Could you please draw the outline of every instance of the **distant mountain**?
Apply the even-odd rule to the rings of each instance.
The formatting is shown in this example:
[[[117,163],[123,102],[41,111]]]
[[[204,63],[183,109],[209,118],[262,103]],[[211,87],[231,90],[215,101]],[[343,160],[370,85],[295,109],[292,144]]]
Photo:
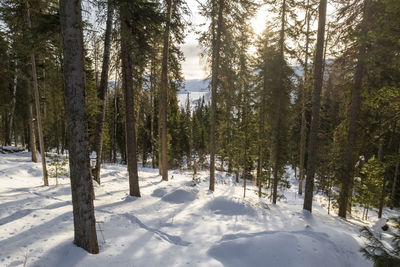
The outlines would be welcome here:
[[[184,88],[177,92],[178,102],[181,107],[185,107],[188,97],[190,98],[192,110],[194,108],[201,99],[203,96],[204,98],[207,103],[210,99],[210,92],[208,86],[209,88],[210,79],[195,79],[191,80],[188,80],[184,82]]]
[[[184,82],[182,89],[177,92],[178,103],[180,107],[186,107],[188,97],[191,102],[191,106],[193,110],[198,103],[204,96],[205,102],[209,102],[211,98],[210,91],[209,87],[211,79],[191,79],[193,80],[188,80]],[[303,76],[303,70],[301,66],[295,65],[297,66],[292,66],[294,73],[299,76]],[[115,81],[109,81],[109,87],[111,91],[114,90],[115,85]],[[327,65],[329,65],[330,61],[327,61]],[[122,85],[119,81],[117,85]]]
[[[194,79],[192,80],[188,80],[184,82],[182,89],[177,92],[178,103],[180,107],[185,107],[187,102],[187,98],[189,97],[191,104],[192,110],[196,106],[199,101],[204,97],[206,102],[210,102],[210,93],[208,87],[211,79]],[[115,81],[109,81],[108,84],[109,90],[112,91],[114,90],[116,85]],[[118,85],[121,86],[121,82],[118,82]]]

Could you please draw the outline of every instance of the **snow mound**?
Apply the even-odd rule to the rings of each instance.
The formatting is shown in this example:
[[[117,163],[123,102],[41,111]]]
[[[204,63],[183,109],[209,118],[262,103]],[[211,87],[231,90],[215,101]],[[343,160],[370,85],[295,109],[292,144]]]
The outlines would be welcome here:
[[[232,216],[239,215],[246,215],[253,216],[257,213],[256,212],[252,207],[245,203],[241,202],[237,202],[233,199],[231,199],[223,197],[216,197],[208,204],[208,208],[216,214]]]
[[[178,189],[162,197],[162,200],[166,202],[177,204],[182,204],[182,203],[194,201],[197,197],[197,191],[193,190],[187,191],[188,190]]]
[[[330,240],[327,234],[305,230],[303,231],[288,232],[278,231],[269,231],[250,234],[237,234],[224,236],[220,242],[209,249],[208,254],[220,262],[225,266],[235,267],[236,266],[277,266],[284,267],[297,266],[320,267],[338,267],[351,266],[350,264],[358,255],[351,254],[347,251],[343,250]]]
[[[155,189],[152,194],[151,196],[156,197],[162,197],[166,195],[167,194],[167,190],[166,192],[165,188],[157,188],[159,189]]]

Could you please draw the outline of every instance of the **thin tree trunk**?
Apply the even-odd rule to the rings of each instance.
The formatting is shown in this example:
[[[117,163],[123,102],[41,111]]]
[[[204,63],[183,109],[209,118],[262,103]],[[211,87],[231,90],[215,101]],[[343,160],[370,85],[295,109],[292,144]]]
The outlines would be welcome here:
[[[126,143],[126,158],[128,167],[130,195],[132,196],[141,197],[139,186],[137,162],[136,153],[137,154],[135,125],[134,98],[133,86],[132,67],[132,61],[131,56],[132,50],[130,42],[131,31],[130,31],[127,20],[128,20],[127,7],[121,4],[120,9],[121,33],[121,48],[122,70],[122,82],[125,100],[125,121]]]
[[[382,187],[381,194],[379,202],[378,218],[381,218],[382,216],[383,209],[384,205],[384,200],[386,193],[386,183],[387,179],[386,172],[384,172],[384,177]],[[381,139],[379,145],[378,155],[378,159],[382,164],[383,162],[383,139]]]
[[[318,32],[317,37],[316,52],[314,64],[314,88],[312,98],[312,115],[308,148],[308,158],[306,174],[306,181],[304,201],[303,209],[310,211],[312,211],[312,205],[314,185],[314,179],[316,164],[317,154],[317,135],[319,126],[320,100],[323,81],[323,60],[326,18],[327,0],[321,0],[319,7]]]
[[[116,153],[117,139],[117,122],[118,118],[117,114],[118,110],[117,102],[119,93],[118,91],[119,86],[117,84],[118,79],[117,74],[117,67],[116,65],[115,74],[114,93],[114,109],[113,134],[113,148],[112,146],[113,154],[113,158],[112,162],[115,163],[116,163],[117,157]],[[119,62],[118,60],[117,64],[117,66]]]
[[[396,160],[394,176],[393,181],[391,196],[391,204],[390,208],[393,209],[395,200],[396,191],[397,187],[397,183],[399,172],[399,167],[400,161],[398,160]],[[399,156],[400,154],[400,145],[399,143],[398,154]]]
[[[57,145],[57,149],[56,147],[57,153],[58,155],[60,151],[59,147],[60,149],[59,131],[58,127],[59,121],[57,120],[53,123],[53,127],[52,127],[55,134],[55,142]],[[53,110],[57,110],[58,108],[58,104],[56,101],[56,91],[54,90],[52,90],[52,95],[51,93],[52,98],[51,105]]]
[[[306,142],[307,135],[306,130],[307,130],[306,109],[306,103],[305,105],[306,100],[306,96],[305,92],[306,84],[303,85],[302,100],[301,121],[300,142],[300,163],[299,161],[300,166],[299,185],[298,190],[298,194],[302,196],[303,190],[303,183],[305,172],[305,165],[304,167],[305,162]]]
[[[160,119],[161,137],[161,150],[162,172],[162,178],[164,181],[168,181],[168,148],[167,125],[167,117],[168,79],[168,64],[169,46],[170,26],[172,11],[172,0],[167,0],[167,18],[165,31],[164,36],[163,56],[162,67],[161,81],[160,104],[160,111],[161,115]]]
[[[210,179],[209,190],[214,191],[215,187],[215,147],[216,117],[216,96],[218,83],[219,69],[220,54],[221,42],[221,36],[223,21],[224,0],[219,0],[218,9],[219,7],[218,13],[217,28],[216,37],[213,43],[212,66],[211,96],[211,108],[210,113],[211,117],[210,122],[210,143],[209,147],[210,151]],[[216,0],[213,0],[213,6],[214,4],[213,10],[215,10]]]
[[[161,115],[160,102],[159,105],[159,110],[158,115],[159,113],[158,122],[158,142],[157,146],[158,152],[157,150],[158,160],[158,165],[159,175],[162,175],[162,168],[161,145],[161,130],[160,121]]]
[[[71,0],[60,0],[60,18],[63,42],[64,62],[64,74],[65,96],[66,110],[69,141],[69,157],[74,224],[75,237],[74,241],[76,245],[86,250],[90,253],[97,254],[99,251],[97,240],[93,202],[92,194],[93,188],[92,180],[89,171],[90,166],[89,151],[89,145],[87,129],[87,121],[85,99],[85,88],[84,71],[83,48],[82,20],[81,15],[81,1]]]
[[[48,187],[48,177],[46,163],[44,143],[43,137],[43,133],[40,108],[39,95],[38,82],[37,77],[35,57],[33,50],[32,51],[30,55],[32,70],[32,74],[35,104],[36,112],[36,116],[38,131],[39,142],[41,158],[43,175],[44,185]],[[27,10],[27,20],[28,28],[31,29],[30,6],[28,1],[26,0],[25,2]]]
[[[154,85],[154,60],[153,58],[150,64],[150,102],[151,108],[150,106],[151,117],[150,128],[151,150],[152,164],[152,168],[154,169],[156,164],[155,163],[155,150],[154,141],[155,143],[154,134],[154,124],[155,108],[155,104]]]
[[[271,144],[270,159],[272,167],[273,178],[272,203],[276,205],[278,195],[279,173],[279,157],[281,144],[280,143],[280,133],[282,121],[281,120],[282,95],[284,90],[284,81],[283,83],[285,61],[284,56],[284,49],[285,29],[286,7],[286,0],[284,0],[282,3],[281,26],[279,44],[279,55],[280,59],[279,68],[279,80],[282,87],[276,88],[274,92],[276,104],[274,111],[274,121],[272,127]]]
[[[267,80],[265,76],[264,78],[263,85],[263,89],[261,101],[260,114],[259,136],[258,153],[257,174],[258,194],[260,198],[262,195],[262,182],[263,174],[262,170],[263,162],[264,134],[265,134],[264,130],[265,124],[265,115],[266,99],[267,89],[268,91],[267,84]],[[268,62],[264,61],[264,75],[266,75],[267,71],[267,63]]]
[[[343,218],[346,218],[346,216],[348,205],[353,183],[354,169],[355,162],[356,160],[354,150],[356,140],[357,126],[357,122],[359,117],[361,98],[361,89],[367,49],[364,38],[367,38],[367,26],[368,8],[369,10],[368,4],[369,0],[364,0],[364,11],[362,24],[361,43],[358,54],[358,59],[355,76],[354,87],[352,88],[351,103],[348,117],[347,142],[345,149],[345,152],[342,165],[341,178],[342,185],[341,186],[339,198],[339,210],[338,215]]]
[[[62,139],[61,144],[61,154],[64,154],[66,146],[67,146],[67,132],[66,134],[67,129],[65,121],[66,121],[64,116],[62,116],[61,123],[61,134],[62,132],[61,139]]]
[[[189,125],[190,129],[189,136],[189,166],[187,167],[191,168],[194,167],[193,160],[193,120],[191,120],[191,116],[189,114]],[[190,110],[189,112],[191,112]]]
[[[104,49],[102,67],[100,84],[98,88],[98,97],[100,100],[99,110],[96,118],[97,122],[95,136],[95,141],[96,163],[94,177],[98,184],[100,184],[100,173],[102,160],[103,146],[103,137],[104,125],[106,109],[106,98],[108,83],[108,77],[110,58],[111,36],[112,30],[113,10],[111,0],[108,0],[107,5],[107,15],[105,35],[104,44]]]
[[[14,73],[13,86],[12,97],[10,114],[9,123],[9,128],[8,126],[9,134],[8,134],[10,141],[11,139],[12,133],[12,129],[14,126],[14,136],[16,136],[16,134],[14,124],[14,117],[16,102],[16,94],[18,78],[17,60],[15,60]],[[11,144],[12,143],[8,144],[11,145]],[[16,146],[16,141],[15,144]]]
[[[143,168],[146,167],[147,159],[146,148],[145,143],[146,145],[147,139],[148,138],[144,133],[142,136],[142,166]],[[143,104],[141,106],[141,120],[143,124],[142,123],[144,130],[145,128],[145,112],[144,108],[145,108]]]

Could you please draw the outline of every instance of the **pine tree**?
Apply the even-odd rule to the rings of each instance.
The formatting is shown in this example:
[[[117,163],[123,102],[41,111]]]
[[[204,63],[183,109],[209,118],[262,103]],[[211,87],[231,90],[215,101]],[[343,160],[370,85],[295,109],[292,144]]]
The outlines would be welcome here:
[[[100,172],[103,150],[103,132],[106,108],[105,110],[105,103],[108,84],[108,75],[110,62],[110,55],[111,39],[113,16],[113,8],[111,0],[107,0],[107,12],[106,27],[104,41],[104,49],[102,67],[101,75],[100,84],[98,88],[98,97],[100,101],[99,111],[96,118],[97,120],[95,139],[96,162],[94,178],[100,185]]]
[[[97,240],[92,193],[93,187],[89,169],[90,168],[89,151],[86,121],[84,70],[81,6],[81,1],[62,0],[60,3],[60,17],[63,41],[65,90],[66,110],[68,123],[69,149],[69,155],[73,210],[75,235],[74,242],[77,246],[81,247],[90,253],[97,254],[99,251]]]
[[[210,140],[209,144],[210,156],[210,181],[209,190],[214,191],[215,185],[215,151],[216,141],[215,143],[216,135],[216,126],[217,92],[218,80],[219,76],[220,60],[221,38],[221,34],[223,25],[223,21],[224,5],[225,0],[219,0],[217,5],[217,0],[212,0],[212,27],[213,33],[212,64],[211,93],[210,132]],[[216,22],[215,20],[214,14],[218,14]],[[214,33],[214,28],[216,29]]]
[[[131,32],[128,25],[129,25],[128,19],[129,15],[129,7],[125,4],[121,4],[119,10],[121,29],[121,50],[122,72],[122,85],[124,94],[125,106],[125,124],[126,146],[127,161],[129,177],[129,185],[130,195],[132,196],[141,197],[139,186],[136,152],[136,136],[134,106],[134,99],[132,69],[132,45],[130,42],[131,38]]]
[[[339,202],[339,216],[345,218],[347,211],[349,198],[351,197],[351,193],[355,161],[354,153],[355,141],[357,133],[357,121],[359,116],[363,74],[364,74],[365,60],[367,49],[366,39],[368,30],[367,25],[369,14],[369,0],[363,0],[363,16],[360,43],[359,47],[357,64],[355,72],[354,85],[352,89],[352,98],[348,118],[349,122],[347,130],[348,134],[347,135],[346,149],[345,151],[342,165],[341,178],[342,185],[341,186]]]
[[[400,237],[399,233],[400,229],[400,218],[393,219],[395,224],[395,228],[396,232],[393,236],[392,239],[393,248],[388,248],[379,238],[375,236],[371,229],[367,227],[363,227],[361,230],[361,234],[368,240],[368,244],[364,247],[361,250],[365,257],[372,261],[373,261],[375,267],[396,266],[400,265]]]
[[[311,212],[312,210],[312,204],[314,185],[314,178],[316,165],[317,141],[317,135],[319,124],[320,110],[320,96],[322,88],[323,78],[323,58],[325,34],[325,27],[327,3],[327,0],[321,0],[319,8],[318,31],[315,57],[314,64],[314,87],[312,95],[312,116],[310,130],[310,135],[308,147],[308,157],[306,179],[306,187],[303,208]]]
[[[41,158],[43,177],[44,185],[48,187],[48,177],[46,163],[46,155],[44,143],[42,123],[39,98],[39,93],[37,75],[36,64],[35,53],[32,51],[30,54],[30,56],[32,71],[31,73],[33,82],[33,89],[35,102],[37,129],[39,140]],[[27,13],[26,18],[27,16],[27,24],[29,30],[32,26],[31,24],[30,7],[28,0],[25,0],[25,2]]]
[[[162,172],[162,176],[163,180],[168,181],[168,154],[167,125],[167,101],[168,93],[167,95],[168,87],[168,80],[167,76],[168,70],[168,59],[169,45],[170,31],[170,27],[172,12],[172,0],[167,0],[167,10],[165,31],[164,36],[162,69],[161,80],[160,105],[160,114],[161,144],[161,152]]]

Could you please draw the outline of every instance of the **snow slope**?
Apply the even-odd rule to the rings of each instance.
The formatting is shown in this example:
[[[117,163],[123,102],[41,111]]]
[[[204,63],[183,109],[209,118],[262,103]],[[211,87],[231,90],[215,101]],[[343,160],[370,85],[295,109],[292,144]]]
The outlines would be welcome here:
[[[205,103],[208,103],[210,100],[210,92],[208,86],[209,88],[210,79],[194,79],[192,80],[186,80],[184,83],[184,88],[177,92],[178,103],[180,107],[181,107],[185,108],[187,103],[188,97],[189,99],[192,110],[194,109],[200,100],[204,97]]]
[[[302,211],[303,199],[296,195],[296,185],[285,192],[287,198],[274,207],[267,199],[259,199],[256,195],[256,188],[249,184],[245,199],[243,199],[243,186],[234,182],[233,178],[217,172],[216,192],[208,191],[207,172],[201,172],[196,178],[199,183],[192,182],[192,173],[183,171],[169,171],[170,182],[162,181],[157,170],[142,168],[139,173],[142,198],[127,197],[128,185],[126,166],[118,165],[105,165],[101,174],[102,185],[95,185],[95,206],[100,254],[92,255],[73,245],[73,223],[69,179],[62,179],[57,187],[54,179],[50,179],[50,187],[42,186],[40,164],[31,163],[29,153],[0,154],[0,266],[7,266],[130,266],[301,266],[307,267],[340,266],[368,267],[373,265],[358,252],[363,241],[359,235],[359,226],[328,215],[323,207],[316,203],[312,214]]]

